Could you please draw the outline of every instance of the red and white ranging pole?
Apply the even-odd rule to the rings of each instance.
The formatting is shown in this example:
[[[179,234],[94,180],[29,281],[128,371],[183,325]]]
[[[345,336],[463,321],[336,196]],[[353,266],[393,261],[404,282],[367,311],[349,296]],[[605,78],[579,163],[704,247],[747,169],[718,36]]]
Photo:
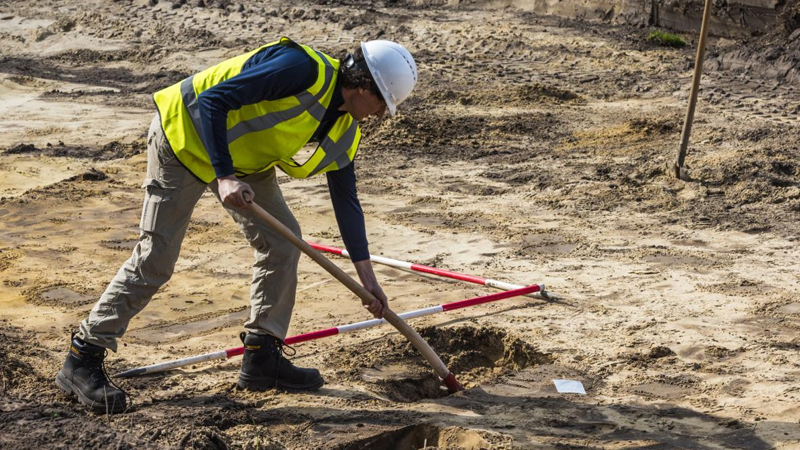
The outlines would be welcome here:
[[[380,256],[370,255],[370,260],[373,262],[401,269],[429,274],[487,286],[498,289],[508,291],[524,288],[526,286],[513,284],[487,278],[454,272],[423,265],[384,257]],[[335,247],[308,242],[310,246],[317,250],[335,254],[346,257],[349,257],[347,250]],[[550,298],[543,284],[540,284],[540,290],[535,293],[546,299]],[[526,295],[532,297],[534,293]]]
[[[542,291],[543,285],[533,285],[508,291],[439,305],[415,310],[397,315],[404,320],[468,307],[538,292]],[[222,360],[243,354],[244,346],[162,363],[131,369],[115,375],[117,377],[131,377],[170,370],[181,367],[213,360]],[[315,331],[285,338],[285,343],[290,345],[372,327],[386,323],[386,319],[374,319]]]

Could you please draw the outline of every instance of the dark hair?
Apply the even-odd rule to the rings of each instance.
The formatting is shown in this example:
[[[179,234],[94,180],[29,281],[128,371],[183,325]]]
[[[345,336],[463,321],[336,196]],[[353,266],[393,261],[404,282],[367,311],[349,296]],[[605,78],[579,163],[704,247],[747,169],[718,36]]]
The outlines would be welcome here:
[[[348,53],[341,59],[341,63],[339,71],[339,77],[342,87],[353,89],[363,88],[375,94],[377,98],[383,100],[383,97],[369,70],[361,48],[360,47],[352,54]]]

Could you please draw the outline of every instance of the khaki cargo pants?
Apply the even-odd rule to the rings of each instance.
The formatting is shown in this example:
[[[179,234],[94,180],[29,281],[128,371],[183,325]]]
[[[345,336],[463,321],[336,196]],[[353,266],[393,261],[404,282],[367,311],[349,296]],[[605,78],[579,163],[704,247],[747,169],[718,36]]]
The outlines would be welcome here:
[[[124,334],[131,319],[147,305],[157,290],[171,278],[194,206],[208,187],[219,198],[217,182],[206,184],[196,177],[178,161],[169,145],[157,114],[149,128],[147,175],[143,186],[146,190],[140,225],[140,236],[130,258],[125,262],[91,311],[89,317],[81,322],[78,337],[84,341],[117,351],[117,338]],[[300,252],[288,241],[261,223],[249,211],[222,204],[240,226],[255,252],[251,290],[251,313],[244,329],[257,334],[268,334],[284,339],[287,332],[295,299],[297,280],[297,268]],[[296,235],[301,236],[299,225],[285,202],[273,170],[240,178],[249,184],[255,193],[255,202],[291,229]]]

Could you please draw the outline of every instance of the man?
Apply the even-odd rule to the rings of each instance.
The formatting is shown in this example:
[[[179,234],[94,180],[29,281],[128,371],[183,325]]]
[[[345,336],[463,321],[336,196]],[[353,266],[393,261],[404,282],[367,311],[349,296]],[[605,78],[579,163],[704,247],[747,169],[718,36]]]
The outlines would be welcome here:
[[[357,121],[391,112],[410,94],[417,80],[417,69],[411,54],[401,45],[387,41],[365,41],[359,50],[340,61],[285,37],[241,56],[234,57],[154,94],[158,111],[148,133],[148,163],[139,242],[72,339],[70,351],[56,381],[60,388],[97,412],[121,412],[127,408],[126,393],[109,382],[102,363],[108,348],[116,352],[118,338],[124,334],[130,320],[143,309],[159,288],[170,279],[194,206],[205,190],[209,187],[241,228],[255,251],[250,317],[241,336],[245,350],[238,386],[260,391],[275,387],[293,390],[319,389],[325,383],[318,370],[297,368],[283,356],[283,340],[287,332],[295,299],[299,250],[260,221],[247,209],[246,196],[301,236],[300,227],[288,207],[276,182],[275,166],[297,179],[325,172],[340,232],[362,283],[379,300],[363,305],[376,317],[382,317],[387,300],[372,269],[361,207],[357,197],[353,162],[361,136]],[[305,162],[292,159],[307,142],[320,143],[311,157]]]

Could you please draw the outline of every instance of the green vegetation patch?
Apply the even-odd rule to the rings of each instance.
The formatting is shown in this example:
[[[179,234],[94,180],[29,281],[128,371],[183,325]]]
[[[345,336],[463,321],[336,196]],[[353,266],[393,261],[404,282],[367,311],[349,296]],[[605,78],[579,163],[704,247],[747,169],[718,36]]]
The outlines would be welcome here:
[[[686,46],[686,41],[681,37],[677,35],[665,32],[659,31],[652,31],[647,38],[647,41],[658,45],[671,47],[676,48],[681,48]]]

